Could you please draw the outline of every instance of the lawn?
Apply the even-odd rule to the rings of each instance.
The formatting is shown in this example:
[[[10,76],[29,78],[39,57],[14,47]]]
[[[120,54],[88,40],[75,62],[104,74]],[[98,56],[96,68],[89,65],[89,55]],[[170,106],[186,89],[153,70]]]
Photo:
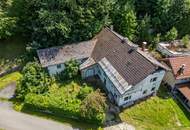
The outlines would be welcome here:
[[[176,101],[169,95],[165,92],[168,90],[163,89],[163,86],[156,97],[153,97],[134,106],[130,108],[126,109],[121,113],[120,112],[120,117],[122,121],[125,121],[135,126],[136,126],[137,130],[145,130],[143,129],[150,130],[186,130],[190,129],[190,114]]]
[[[7,85],[20,79],[22,76],[19,72],[14,72],[12,73],[7,75],[0,78],[0,91],[2,89]]]

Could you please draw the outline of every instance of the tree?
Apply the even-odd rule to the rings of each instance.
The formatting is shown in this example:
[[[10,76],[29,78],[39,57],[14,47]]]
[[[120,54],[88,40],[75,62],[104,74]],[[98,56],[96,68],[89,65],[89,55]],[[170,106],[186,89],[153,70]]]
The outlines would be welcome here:
[[[182,39],[182,41],[183,45],[187,48],[190,44],[190,42],[189,35],[185,35]]]
[[[10,0],[1,0],[0,3],[0,40],[2,39],[6,39],[14,34],[15,31],[14,31],[16,27],[16,23],[17,19],[14,17],[12,17],[8,16],[7,11],[10,4]]]
[[[42,94],[48,91],[50,85],[51,87],[52,83],[53,85],[54,79],[49,76],[47,72],[43,69],[39,63],[35,62],[28,62],[24,68],[23,68],[22,72],[23,76],[20,81],[17,87],[16,92],[16,97],[19,99],[24,100],[25,96],[29,93]]]
[[[71,79],[77,77],[77,76],[79,72],[79,64],[76,60],[72,59],[69,61],[65,62],[65,70],[63,71],[65,79],[66,78]]]
[[[10,4],[10,0],[0,0],[0,11],[6,9]]]
[[[31,46],[35,48],[35,49],[58,45],[62,45],[67,42],[86,40],[93,37],[96,33],[100,31],[107,21],[108,16],[110,7],[110,3],[109,0],[82,0],[78,1],[74,0],[42,0],[44,1],[38,0],[21,0],[22,7],[21,8],[18,15],[20,19],[20,26],[24,26],[25,33],[28,33],[28,36],[31,36],[32,42]]]
[[[173,41],[177,38],[178,34],[178,32],[176,28],[174,26],[172,29],[167,32],[165,36],[165,40],[169,41],[169,42]]]
[[[16,27],[16,18],[9,17],[3,16],[0,15],[0,39],[6,39],[14,34],[14,30]]]
[[[131,40],[135,40],[136,38],[137,30],[136,32],[137,26],[136,15],[134,10],[133,9],[133,5],[132,5],[133,3],[129,1],[129,2],[118,1],[115,6],[116,6],[116,9],[111,13],[113,14],[112,19],[115,30],[124,36],[129,38]]]
[[[151,22],[152,20],[152,25],[156,32],[163,33],[167,30],[168,30],[174,25],[171,25],[169,19],[171,19],[169,12],[171,8],[172,4],[172,1],[174,0],[155,0],[155,4],[154,5],[156,6],[153,6],[153,10],[151,10],[152,19]]]
[[[107,107],[106,103],[106,99],[103,93],[101,93],[99,89],[89,94],[82,102],[80,110],[81,111],[81,115],[84,117],[91,119],[99,119],[100,121],[104,121],[105,117],[105,114],[104,114]]]
[[[141,42],[146,41],[150,41],[151,39],[151,31],[150,33],[151,27],[150,18],[147,14],[140,22],[138,28],[138,36],[139,40],[137,40]]]

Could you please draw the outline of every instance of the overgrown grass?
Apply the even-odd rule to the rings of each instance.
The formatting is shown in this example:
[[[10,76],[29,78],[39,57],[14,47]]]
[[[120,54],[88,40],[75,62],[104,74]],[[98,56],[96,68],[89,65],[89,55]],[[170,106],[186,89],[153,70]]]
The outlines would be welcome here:
[[[78,118],[73,115],[74,116],[67,116],[66,112],[65,114],[63,114],[49,113],[48,110],[44,112],[44,111],[39,109],[35,109],[32,107],[26,107],[24,102],[19,102],[17,99],[13,100],[14,104],[14,108],[16,111],[20,111],[25,113],[37,116],[44,118],[49,119],[60,122],[66,124],[72,125],[73,128],[77,128],[84,129],[95,130],[99,127],[97,124],[87,123],[83,123],[83,120],[79,121]],[[73,104],[76,99],[78,100],[77,97],[78,94],[82,86],[83,88],[85,84],[83,84],[78,78],[73,80],[62,82],[58,82],[51,87],[48,93],[49,97],[49,98],[53,96],[55,98],[57,98],[57,100],[63,103],[65,103],[64,99],[67,99],[69,103],[64,107],[69,107],[69,105],[71,110],[72,104],[76,106],[80,104]],[[56,103],[56,102],[57,101],[53,102]],[[44,95],[45,97],[45,94]]]
[[[13,82],[15,82],[19,80],[22,76],[19,72],[14,72],[12,73],[7,75],[0,78],[0,90],[7,86],[9,84]]]
[[[149,130],[186,130],[190,129],[190,114],[176,101],[169,95],[166,93],[166,89],[161,88],[161,90],[158,95],[158,96],[150,98],[150,99],[125,110],[120,114],[121,121],[125,121],[137,127],[137,129],[142,130],[146,129]]]

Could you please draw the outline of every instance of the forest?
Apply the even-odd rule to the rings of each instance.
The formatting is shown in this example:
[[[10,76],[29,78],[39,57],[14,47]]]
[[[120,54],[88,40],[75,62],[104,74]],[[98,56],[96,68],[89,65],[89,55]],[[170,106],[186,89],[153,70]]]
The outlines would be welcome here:
[[[20,34],[28,39],[27,50],[34,50],[47,47],[61,45],[78,41],[87,40],[94,36],[104,27],[113,25],[115,31],[116,31],[133,41],[134,43],[139,44],[143,41],[148,42],[153,49],[160,40],[167,41],[186,36],[190,33],[190,0],[87,0],[89,1],[83,0],[1,0],[0,5],[0,39],[2,40],[7,39],[17,34]]]

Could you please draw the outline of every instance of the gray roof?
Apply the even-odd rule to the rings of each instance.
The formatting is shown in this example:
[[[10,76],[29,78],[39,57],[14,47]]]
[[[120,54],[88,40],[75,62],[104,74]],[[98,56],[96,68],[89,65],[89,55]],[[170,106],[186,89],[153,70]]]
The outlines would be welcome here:
[[[128,89],[130,89],[131,86],[129,86],[125,79],[121,76],[118,72],[111,64],[106,58],[102,58],[104,59],[101,59],[98,63],[101,67],[112,82],[119,92],[120,94],[124,94]]]
[[[63,46],[54,47],[50,48],[37,50],[37,52],[40,62],[41,63],[43,67],[45,67],[58,64],[65,63],[65,62],[70,60],[71,59],[79,59],[88,58],[91,54],[94,48],[96,41],[94,38],[93,40],[81,42],[79,43],[68,44]]]

